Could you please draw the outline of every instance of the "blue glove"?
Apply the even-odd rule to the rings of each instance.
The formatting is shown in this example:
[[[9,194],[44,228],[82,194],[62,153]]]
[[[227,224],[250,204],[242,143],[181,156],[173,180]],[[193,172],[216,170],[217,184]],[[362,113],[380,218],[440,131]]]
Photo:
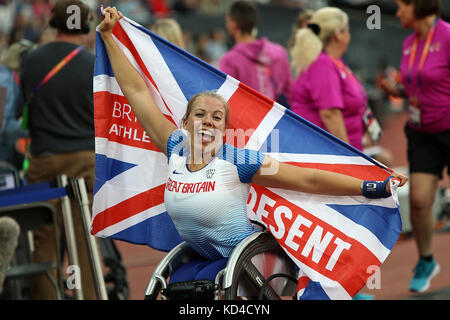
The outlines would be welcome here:
[[[386,186],[389,182],[392,177],[393,179],[393,176],[389,176],[388,178],[381,182],[382,181],[364,181],[362,187],[362,194],[367,198],[373,199],[386,198],[391,196],[391,193],[387,192],[386,190]]]

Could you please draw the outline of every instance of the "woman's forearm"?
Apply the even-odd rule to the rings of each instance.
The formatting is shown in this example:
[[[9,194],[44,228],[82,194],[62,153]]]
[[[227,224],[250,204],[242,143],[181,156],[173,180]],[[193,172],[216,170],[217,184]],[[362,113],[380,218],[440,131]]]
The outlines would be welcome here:
[[[106,48],[113,72],[115,78],[132,109],[138,121],[150,137],[152,141],[163,153],[167,152],[166,148],[167,140],[170,135],[176,127],[173,123],[169,121],[161,111],[155,102],[145,81],[125,55],[114,39],[112,32],[114,27],[123,15],[115,9],[108,7],[105,11],[105,17],[99,27],[100,33]]]
[[[361,186],[362,180],[341,174],[317,169],[305,168],[278,162],[267,155],[261,168],[254,176],[252,182],[260,186],[278,188],[315,194],[336,195],[362,195]],[[271,171],[268,168],[277,168]]]

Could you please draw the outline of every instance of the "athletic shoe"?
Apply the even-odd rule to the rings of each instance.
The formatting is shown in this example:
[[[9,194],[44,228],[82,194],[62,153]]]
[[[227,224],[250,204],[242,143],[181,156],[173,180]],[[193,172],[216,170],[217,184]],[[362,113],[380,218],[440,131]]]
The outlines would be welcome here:
[[[435,277],[440,271],[440,266],[433,260],[430,262],[423,259],[420,259],[413,271],[414,272],[414,276],[410,283],[410,291],[415,292],[424,292],[429,288],[431,279]]]
[[[375,300],[375,297],[372,295],[360,293],[358,293],[351,299],[354,300]]]

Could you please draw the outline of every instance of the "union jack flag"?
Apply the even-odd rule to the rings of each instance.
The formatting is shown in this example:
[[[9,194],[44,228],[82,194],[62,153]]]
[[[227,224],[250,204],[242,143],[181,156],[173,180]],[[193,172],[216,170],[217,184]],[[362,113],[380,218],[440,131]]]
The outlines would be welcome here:
[[[115,41],[145,80],[159,108],[173,123],[180,125],[189,99],[197,93],[208,90],[215,90],[227,99],[230,109],[229,127],[245,133],[243,138],[236,137],[233,142],[236,146],[262,151],[280,161],[295,165],[332,171],[367,180],[383,180],[389,176],[389,170],[369,157],[252,89],[154,34],[148,30],[127,18],[122,18],[113,31]],[[401,233],[401,220],[395,188],[390,198],[373,200],[358,196],[322,196],[252,185],[248,201],[248,217],[264,224],[301,270],[298,285],[299,297],[317,299],[350,299],[361,289],[370,275],[367,267],[378,266],[385,260]],[[97,31],[94,81],[96,168],[96,175],[91,233],[96,236],[117,239],[139,244],[145,244],[166,252],[182,241],[165,209],[163,196],[168,170],[166,156],[157,149],[138,122],[114,77],[103,41]]]

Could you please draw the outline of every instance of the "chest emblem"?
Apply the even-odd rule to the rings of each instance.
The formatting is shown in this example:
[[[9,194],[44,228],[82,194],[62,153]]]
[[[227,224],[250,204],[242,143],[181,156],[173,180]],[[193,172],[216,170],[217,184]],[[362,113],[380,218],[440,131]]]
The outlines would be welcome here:
[[[207,170],[206,171],[206,175],[207,179],[212,179],[213,175],[214,177],[215,169],[209,169]]]

